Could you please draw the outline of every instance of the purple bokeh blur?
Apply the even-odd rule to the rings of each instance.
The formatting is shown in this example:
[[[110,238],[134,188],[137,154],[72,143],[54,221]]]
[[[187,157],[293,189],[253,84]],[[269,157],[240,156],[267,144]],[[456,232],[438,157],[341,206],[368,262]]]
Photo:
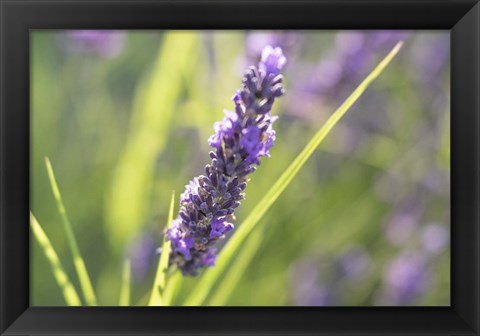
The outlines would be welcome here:
[[[427,268],[427,258],[421,253],[416,251],[414,252],[406,252],[401,254],[392,261],[385,270],[384,275],[384,282],[385,286],[383,296],[380,300],[380,303],[387,303],[391,305],[409,305],[414,304],[416,299],[425,292],[429,284],[429,274]]]
[[[88,54],[92,54],[107,58],[112,58],[117,56],[124,50],[126,39],[126,33],[122,31],[106,30],[70,30],[63,33],[60,40],[65,50],[71,53]]]
[[[159,253],[158,252],[158,240],[154,235],[145,233],[137,237],[130,245],[128,249],[127,256],[131,261],[131,265],[132,279],[135,282],[141,282],[147,277],[148,273],[152,270],[155,261],[158,257]]]
[[[302,260],[295,264],[294,264],[291,270],[291,280],[293,284],[292,293],[292,300],[294,305],[299,306],[326,306],[334,304],[335,300],[333,291],[322,283],[320,279],[319,268],[319,264],[313,260]]]
[[[416,305],[426,297],[437,280],[433,265],[440,261],[445,262],[449,249],[449,220],[448,211],[445,207],[449,191],[449,170],[438,165],[441,153],[439,139],[448,120],[442,119],[448,111],[449,101],[448,85],[450,53],[450,38],[448,33],[419,33],[411,31],[346,31],[331,35],[333,42],[315,62],[302,64],[303,68],[294,64],[296,77],[288,88],[286,112],[293,118],[325,121],[324,113],[338,107],[373,68],[378,61],[400,40],[409,48],[397,59],[398,72],[390,71],[397,79],[398,91],[413,89],[416,110],[411,112],[410,104],[391,94],[394,88],[377,86],[373,91],[367,92],[358,104],[362,114],[351,115],[344,123],[342,132],[337,130],[337,144],[343,140],[343,154],[363,160],[366,153],[360,151],[367,141],[377,134],[388,144],[398,145],[402,139],[409,144],[403,156],[394,156],[386,167],[377,166],[378,172],[373,186],[379,202],[389,209],[379,224],[384,233],[369,245],[353,248],[337,255],[327,255],[322,249],[315,258],[312,250],[306,260],[317,260],[305,264],[305,257],[300,257],[291,269],[299,273],[292,277],[292,287],[295,292],[291,302],[302,305],[312,304],[312,299],[318,291],[330,299],[321,301],[318,305],[342,305],[341,288],[349,288],[363,277],[378,276],[375,294],[366,301],[376,305]],[[425,117],[425,121],[415,124],[414,120],[410,121],[411,127],[403,133],[394,127],[399,118],[417,113]],[[290,45],[290,51],[308,53],[308,48],[300,39]],[[386,111],[391,109],[395,98],[402,108],[389,115]],[[370,271],[373,267],[379,275],[372,275]],[[278,36],[271,36],[270,39],[283,40]],[[307,287],[312,295],[307,296]],[[440,217],[436,214],[447,212]],[[331,268],[336,264],[336,271]]]

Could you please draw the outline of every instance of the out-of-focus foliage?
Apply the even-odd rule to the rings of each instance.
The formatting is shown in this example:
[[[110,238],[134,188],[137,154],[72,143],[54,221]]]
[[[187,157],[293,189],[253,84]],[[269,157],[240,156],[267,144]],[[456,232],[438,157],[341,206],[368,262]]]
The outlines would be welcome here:
[[[243,266],[234,288],[208,298],[208,304],[247,305],[446,305],[450,304],[449,195],[449,36],[447,32],[228,32],[114,32],[86,33],[40,31],[32,33],[31,60],[31,208],[53,245],[67,274],[76,274],[42,158],[49,156],[79,248],[87,266],[100,305],[117,305],[122,291],[122,303],[146,305],[156,269],[172,189],[181,194],[186,183],[208,162],[208,140],[214,121],[222,119],[224,108],[232,108],[231,99],[246,66],[256,62],[265,44],[280,45],[289,60],[285,73],[287,95],[275,105],[277,138],[270,160],[265,158],[246,189],[247,198],[238,210],[237,225],[242,221],[321,125],[399,39],[406,40],[401,53],[333,131],[279,199],[263,218],[265,230],[239,254],[254,254],[252,262]],[[64,299],[40,246],[32,240],[31,278],[31,305],[65,305]],[[183,279],[179,293],[165,292],[172,304],[182,304],[198,281],[194,278]],[[122,276],[130,281],[131,292],[122,287]],[[125,258],[130,260],[131,276],[124,270]],[[74,287],[81,288],[75,277],[70,276]]]

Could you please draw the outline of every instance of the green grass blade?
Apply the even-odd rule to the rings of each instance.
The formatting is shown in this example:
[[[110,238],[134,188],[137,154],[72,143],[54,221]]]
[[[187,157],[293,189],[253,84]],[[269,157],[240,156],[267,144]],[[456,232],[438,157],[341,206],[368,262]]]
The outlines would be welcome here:
[[[65,209],[57,183],[54,174],[52,166],[48,158],[45,158],[46,167],[52,190],[61,217],[61,221],[66,234],[68,244],[72,254],[74,264],[85,301],[90,306],[97,306],[97,301],[83,258],[81,256],[73,231]]]
[[[183,277],[180,272],[176,271],[175,273],[171,275],[171,277],[166,285],[166,286],[163,298],[163,303],[165,306],[169,306],[174,302],[179,291],[183,280]]]
[[[162,246],[161,253],[156,274],[152,290],[148,304],[150,306],[154,306],[163,305],[164,303],[162,299],[164,292],[166,284],[166,273],[168,269],[169,258],[171,249],[171,242],[166,240],[165,236]],[[175,193],[173,190],[172,192],[170,204],[167,222],[167,228],[169,228],[173,219],[174,206],[175,200]]]
[[[374,80],[383,72],[386,67],[399,51],[403,43],[399,42],[390,52],[360,84],[335,112],[331,116],[299,154],[243,222],[218,256],[216,266],[205,271],[197,285],[192,292],[184,305],[201,305],[207,297],[217,281],[229,265],[234,256],[237,254],[242,244],[262,217],[281,194],[303,166],[319,145],[338,122],[365,91]]]
[[[154,66],[148,77],[138,85],[135,96],[129,132],[125,143],[125,147],[113,174],[112,182],[105,199],[106,217],[105,224],[108,231],[109,244],[116,253],[121,253],[126,243],[140,230],[146,219],[155,180],[155,168],[158,156],[166,146],[172,121],[174,120],[179,101],[181,97],[185,78],[189,78],[197,61],[198,43],[198,36],[193,32],[166,32]]]
[[[46,234],[32,213],[30,213],[30,225],[33,233],[37,241],[41,247],[50,264],[55,279],[61,290],[66,303],[69,306],[80,306],[81,302],[76,290],[71,282],[62,265],[59,258]]]
[[[214,290],[211,298],[208,302],[208,306],[223,306],[232,293],[235,289],[245,271],[256,252],[262,241],[263,235],[263,230],[253,232],[252,234],[244,245],[238,256],[227,271],[221,283]]]
[[[129,306],[130,304],[130,293],[131,271],[131,267],[130,260],[126,259],[123,266],[122,275],[122,284],[119,297],[119,306]]]

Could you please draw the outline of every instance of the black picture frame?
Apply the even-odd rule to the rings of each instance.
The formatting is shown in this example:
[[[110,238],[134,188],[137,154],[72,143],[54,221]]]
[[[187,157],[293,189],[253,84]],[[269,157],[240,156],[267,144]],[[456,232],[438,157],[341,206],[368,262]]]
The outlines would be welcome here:
[[[0,334],[5,335],[164,335],[170,334],[195,335],[314,335],[480,335],[479,320],[479,245],[479,182],[480,4],[472,0],[426,0],[412,1],[388,0],[270,1],[264,0],[220,1],[88,0],[0,0],[1,46],[0,118],[1,136],[0,162],[1,166],[0,185]],[[29,307],[29,29],[74,29],[360,29],[448,29],[451,33],[451,264],[451,307],[446,307],[223,307],[48,307]]]

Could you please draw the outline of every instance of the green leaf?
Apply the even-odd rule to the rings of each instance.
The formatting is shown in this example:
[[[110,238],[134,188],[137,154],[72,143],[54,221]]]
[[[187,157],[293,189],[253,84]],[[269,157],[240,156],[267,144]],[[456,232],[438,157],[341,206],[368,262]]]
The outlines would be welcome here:
[[[338,122],[360,97],[374,80],[383,72],[386,67],[399,51],[404,42],[399,42],[390,52],[360,84],[353,92],[332,115],[293,161],[276,182],[242,223],[220,253],[217,260],[216,266],[205,271],[200,280],[185,303],[186,306],[198,305],[202,305],[212,289],[225,270],[229,267],[232,260],[238,252],[249,235],[263,216],[283,192],[317,148]]]
[[[80,306],[81,302],[76,290],[71,282],[62,265],[57,254],[54,249],[49,239],[32,213],[30,211],[30,225],[33,233],[37,241],[41,247],[51,266],[54,277],[62,292],[64,299],[68,306]]]
[[[129,306],[130,304],[130,289],[131,271],[131,267],[130,260],[126,259],[123,266],[122,275],[122,284],[119,297],[119,306]]]
[[[227,271],[221,283],[215,289],[210,300],[208,302],[208,306],[223,306],[232,293],[235,289],[245,271],[260,245],[263,238],[263,230],[259,231],[257,230],[251,234],[248,240],[244,245],[238,256]]]
[[[159,155],[165,147],[168,138],[171,122],[178,107],[178,102],[181,98],[183,84],[186,77],[190,76],[197,61],[196,57],[198,40],[196,33],[192,32],[169,32],[165,35],[154,66],[146,80],[139,85],[136,94],[132,113],[131,126],[126,137],[125,147],[114,170],[111,185],[105,198],[106,216],[105,224],[109,233],[108,237],[111,248],[118,253],[122,251],[125,245],[138,231],[145,222],[153,190],[155,174],[155,166]]]
[[[163,299],[163,303],[165,306],[169,306],[174,302],[179,291],[183,280],[183,277],[180,272],[177,271],[172,274],[167,283],[166,286],[164,293]]]
[[[73,231],[65,209],[57,183],[54,174],[52,166],[48,158],[45,158],[46,167],[52,190],[61,218],[62,225],[65,231],[68,244],[73,257],[73,261],[85,301],[90,306],[97,306],[97,301],[83,258],[81,256]]]
[[[166,274],[168,270],[168,266],[170,253],[171,249],[171,242],[164,237],[163,244],[162,243],[161,253],[154,282],[150,297],[148,304],[150,306],[155,306],[164,305],[163,296],[166,284]],[[167,222],[166,228],[169,228],[173,219],[174,206],[175,200],[175,193],[173,190],[172,192]]]

